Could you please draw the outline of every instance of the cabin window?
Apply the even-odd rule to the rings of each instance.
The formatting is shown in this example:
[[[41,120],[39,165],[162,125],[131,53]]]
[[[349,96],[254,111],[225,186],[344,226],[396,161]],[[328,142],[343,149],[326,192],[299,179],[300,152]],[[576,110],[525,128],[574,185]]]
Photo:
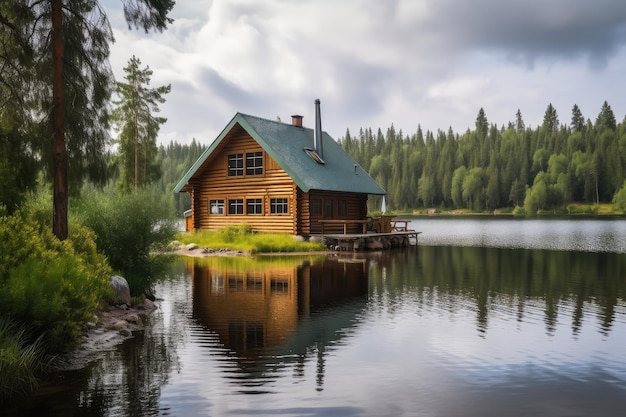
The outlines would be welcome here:
[[[271,293],[278,294],[288,294],[289,290],[289,283],[287,279],[275,278],[272,277],[270,283],[270,289]]]
[[[333,216],[333,200],[324,200],[324,217],[327,218],[332,218]]]
[[[252,323],[248,322],[246,325],[246,348],[251,349],[257,349],[265,347],[264,338],[264,327],[263,323]]]
[[[262,199],[247,199],[246,202],[246,214],[251,215],[258,214],[262,214],[263,212],[263,206]]]
[[[244,174],[243,166],[244,166],[243,154],[234,154],[228,155],[228,176],[243,176]]]
[[[250,292],[261,293],[263,289],[263,281],[262,276],[258,275],[260,276],[248,276],[246,282],[246,291]]]
[[[224,200],[210,200],[210,214],[224,214]]]
[[[232,199],[234,200],[229,200],[229,205],[228,214],[237,215],[243,214],[243,200],[241,199]]]
[[[347,201],[345,200],[338,200],[337,203],[337,215],[340,217],[347,217]]]
[[[263,175],[263,152],[247,152],[246,155],[246,175]]]
[[[240,275],[234,275],[228,277],[228,283],[229,291],[242,292],[244,289],[244,277]]]
[[[270,210],[271,214],[286,214],[289,212],[288,207],[288,199],[286,198],[272,198],[270,201]]]
[[[321,200],[319,199],[312,199],[310,205],[310,211],[312,216],[321,216]]]

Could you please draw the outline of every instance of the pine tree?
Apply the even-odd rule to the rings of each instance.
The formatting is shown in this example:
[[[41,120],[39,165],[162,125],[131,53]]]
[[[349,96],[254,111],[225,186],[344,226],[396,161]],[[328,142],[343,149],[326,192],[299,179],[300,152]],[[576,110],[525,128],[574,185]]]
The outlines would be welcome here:
[[[487,136],[489,126],[485,112],[483,108],[481,107],[478,113],[475,124],[476,131],[478,135],[481,139]]]
[[[616,120],[613,112],[611,108],[605,100],[602,106],[601,110],[596,120],[596,128],[600,129],[604,128],[609,129],[615,131],[616,129]]]
[[[546,135],[550,135],[558,130],[559,122],[557,112],[550,102],[545,112],[542,127]]]
[[[34,120],[44,120],[47,126],[39,126],[31,133],[36,134],[37,142],[31,149],[44,157],[44,161],[50,161],[53,186],[53,232],[58,239],[65,240],[68,234],[68,181],[80,182],[84,177],[101,178],[104,173],[103,152],[108,136],[108,101],[113,88],[113,78],[108,61],[109,45],[113,38],[109,22],[97,0],[43,0],[39,1],[13,0],[2,3],[0,10],[0,25],[14,36],[23,50],[32,54],[32,60],[9,59],[10,64],[26,75],[32,72],[32,78],[27,80],[31,108],[28,117]],[[124,5],[127,23],[147,30],[151,29],[162,30],[172,21],[167,16],[174,4],[173,0],[125,0]],[[66,98],[72,99],[72,106],[66,106]],[[18,9],[18,14],[8,13]],[[20,21],[26,15],[26,21]]]
[[[579,107],[575,104],[573,105],[572,112],[571,129],[575,132],[582,132],[585,126],[585,121],[581,111]]]
[[[122,169],[121,189],[127,190],[145,185],[158,178],[157,166],[153,163],[156,156],[156,139],[161,126],[168,119],[153,116],[153,112],[159,112],[158,105],[165,102],[164,95],[171,91],[170,85],[153,88],[148,88],[153,71],[147,67],[140,69],[141,61],[133,55],[124,69],[126,74],[124,78],[127,82],[117,82],[117,89],[119,100],[113,102],[116,106],[113,117],[120,130],[118,142]]]
[[[516,113],[516,120],[515,127],[517,132],[520,133],[524,131],[525,130],[525,126],[520,109],[518,109]]]

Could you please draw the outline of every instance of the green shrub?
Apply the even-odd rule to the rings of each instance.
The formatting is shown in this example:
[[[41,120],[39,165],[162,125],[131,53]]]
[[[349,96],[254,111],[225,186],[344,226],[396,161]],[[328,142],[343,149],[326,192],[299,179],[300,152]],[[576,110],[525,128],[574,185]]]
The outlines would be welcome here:
[[[592,215],[598,214],[598,205],[594,204],[588,205],[590,204],[572,204],[567,205],[567,210],[568,214],[594,214]]]
[[[621,212],[626,212],[626,179],[620,188],[615,194],[613,198],[614,210]]]
[[[77,225],[70,226],[70,234],[68,239],[62,242],[56,239],[49,228],[38,224],[27,214],[18,211],[14,216],[0,216],[0,315],[28,325],[32,326],[34,338],[44,334],[48,351],[56,352],[71,346],[76,342],[82,328],[98,308],[100,303],[110,296],[109,280],[111,275],[111,270],[104,257],[96,252],[93,233]]]
[[[513,210],[513,215],[516,216],[525,216],[528,214],[523,206],[515,206],[515,208]]]
[[[46,342],[53,351],[63,349],[77,340],[85,323],[92,317],[99,304],[97,281],[92,279],[91,275],[77,256],[63,254],[50,264],[35,257],[30,257],[17,267],[11,271],[0,294],[0,302],[3,312],[22,322],[31,324],[38,334],[46,333]]]
[[[98,250],[107,256],[110,265],[128,280],[132,295],[138,295],[151,286],[161,266],[160,259],[151,256],[151,250],[164,246],[172,240],[176,231],[174,220],[162,206],[156,193],[146,189],[124,194],[109,194],[92,192],[84,195],[77,203],[77,221],[95,232]]]

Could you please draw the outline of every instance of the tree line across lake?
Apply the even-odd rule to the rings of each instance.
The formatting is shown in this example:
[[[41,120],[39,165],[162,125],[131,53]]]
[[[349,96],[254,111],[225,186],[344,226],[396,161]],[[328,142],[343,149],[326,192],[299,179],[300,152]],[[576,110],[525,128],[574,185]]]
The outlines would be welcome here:
[[[614,210],[623,212],[626,207],[626,119],[618,124],[609,104],[605,100],[594,122],[585,118],[577,105],[572,106],[570,123],[560,123],[557,111],[551,104],[547,106],[542,125],[535,128],[526,127],[520,111],[516,112],[516,120],[500,127],[489,123],[484,110],[479,109],[474,129],[461,134],[451,131],[423,132],[419,125],[415,133],[406,135],[392,126],[384,133],[379,128],[375,133],[371,128],[361,129],[357,135],[352,135],[349,130],[339,141],[343,147],[387,192],[387,208],[394,210],[408,210],[420,207],[437,207],[478,211],[509,210],[521,214],[535,214],[542,211],[559,212],[575,211],[573,202],[591,205],[595,211],[599,203],[614,203]],[[380,200],[373,200],[369,210],[380,210]]]
[[[405,211],[425,207],[432,207],[478,211],[509,210],[533,215],[540,211],[574,212],[577,202],[593,207],[600,203],[614,203],[615,212],[623,212],[626,208],[626,122],[617,123],[611,107],[605,101],[595,121],[584,119],[578,106],[574,105],[570,125],[560,124],[556,110],[551,104],[547,108],[542,125],[536,128],[525,127],[520,110],[515,121],[501,127],[488,123],[484,109],[479,109],[475,129],[459,134],[452,131],[423,132],[419,126],[414,134],[408,135],[389,127],[383,135],[383,130],[361,129],[356,137],[348,131],[339,140],[342,146],[388,193],[386,199],[388,209]],[[188,144],[173,141],[158,147],[154,163],[158,168],[155,178],[156,191],[163,193],[162,200],[179,216],[191,205],[188,193],[172,194],[173,188],[211,142],[193,140]],[[380,210],[380,198],[371,198],[370,211]]]

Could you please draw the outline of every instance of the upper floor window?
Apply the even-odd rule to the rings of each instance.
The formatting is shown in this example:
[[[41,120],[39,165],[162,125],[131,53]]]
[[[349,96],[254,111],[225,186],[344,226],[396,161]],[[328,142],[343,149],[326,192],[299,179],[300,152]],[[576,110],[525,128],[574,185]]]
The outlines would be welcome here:
[[[243,154],[232,154],[228,155],[228,176],[243,176],[244,174],[243,166],[244,166]]]
[[[263,175],[263,152],[247,152],[246,155],[246,175]]]

